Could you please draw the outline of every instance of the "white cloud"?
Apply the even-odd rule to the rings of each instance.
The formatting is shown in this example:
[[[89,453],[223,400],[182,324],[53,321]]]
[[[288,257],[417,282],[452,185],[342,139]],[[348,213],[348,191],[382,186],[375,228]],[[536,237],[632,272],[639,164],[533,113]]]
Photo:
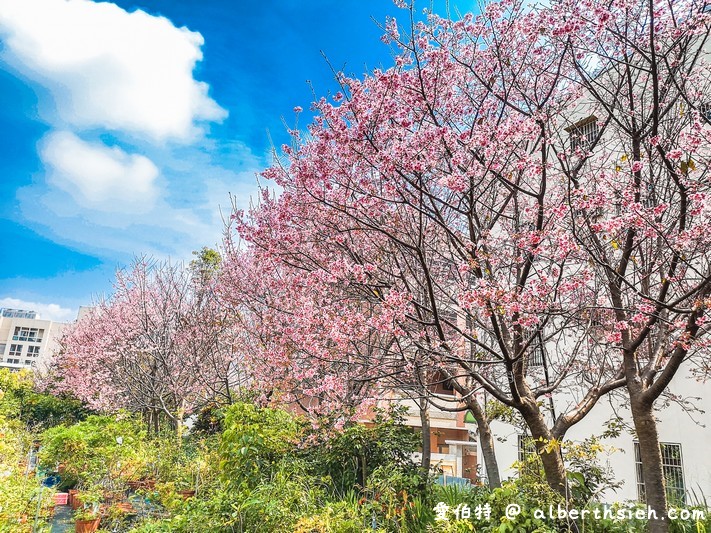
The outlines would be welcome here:
[[[161,258],[191,259],[191,251],[218,244],[222,238],[223,224],[221,216],[230,216],[230,192],[234,195],[240,208],[248,208],[250,197],[257,194],[254,169],[237,172],[204,164],[205,158],[198,148],[181,151],[180,163],[185,160],[194,161],[195,167],[188,179],[196,185],[185,192],[185,183],[168,184],[150,210],[131,212],[130,202],[116,202],[125,208],[113,210],[103,203],[94,207],[79,204],[67,190],[57,187],[47,187],[41,182],[22,188],[17,192],[23,218],[52,240],[101,257],[111,257],[126,262],[135,254],[146,254]],[[171,161],[162,159],[160,166],[173,175]],[[174,178],[173,182],[181,182],[180,178]]]
[[[33,183],[16,191],[24,222],[54,241],[103,258],[124,262],[135,254],[149,254],[158,257],[190,258],[190,251],[220,242],[223,226],[218,204],[226,215],[229,210],[228,190],[235,193],[242,208],[255,191],[254,173],[263,167],[264,158],[240,143],[210,138],[200,133],[205,122],[222,120],[227,114],[208,94],[208,85],[194,79],[193,70],[202,57],[203,36],[186,28],[177,28],[170,20],[137,10],[129,13],[112,3],[83,0],[0,0],[0,64],[9,65],[16,74],[45,89],[37,91],[39,114],[53,129],[37,145],[44,172],[36,176]]]
[[[67,123],[82,128],[97,127],[126,132],[158,140],[191,140],[199,131],[194,122],[222,120],[228,113],[208,96],[208,85],[193,78],[194,65],[202,59],[203,36],[186,28],[177,28],[166,18],[153,16],[139,10],[129,13],[112,3],[97,3],[85,0],[0,0],[0,36],[4,42],[3,58],[24,75],[48,88],[52,94],[58,116]]]
[[[47,136],[40,154],[48,172],[48,180],[71,194],[77,203],[83,206],[106,211],[118,211],[130,213],[145,212],[153,206],[158,194],[155,181],[159,174],[159,170],[153,162],[145,156],[127,153],[119,148],[85,142],[71,132],[54,132]]]
[[[62,322],[68,322],[76,319],[77,311],[72,309],[62,307],[58,304],[50,303],[49,304],[36,302],[32,302],[10,297],[0,298],[0,307],[5,308],[19,309],[33,311],[37,312],[41,319]]]

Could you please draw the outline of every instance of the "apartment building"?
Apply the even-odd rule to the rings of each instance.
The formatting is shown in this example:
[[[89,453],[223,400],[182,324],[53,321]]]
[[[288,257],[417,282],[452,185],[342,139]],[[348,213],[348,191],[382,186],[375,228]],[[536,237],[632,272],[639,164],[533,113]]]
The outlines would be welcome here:
[[[466,411],[451,412],[440,409],[434,405],[429,405],[427,412],[430,429],[431,468],[436,471],[446,476],[468,479],[472,484],[480,481],[480,474],[478,458],[477,426],[471,414]],[[403,423],[419,432],[422,428],[422,422],[419,407],[415,401],[400,397],[393,391],[387,399],[381,402],[384,404],[397,402],[408,409]],[[457,407],[456,393],[444,384],[439,383],[432,389],[440,399],[439,403],[444,404],[448,395],[452,398],[445,402],[448,408]],[[422,455],[417,453],[415,460],[420,460]]]
[[[49,320],[43,320],[35,311],[3,308],[0,311],[0,367],[5,367],[17,370],[25,368],[42,368],[47,365],[52,354],[58,347],[57,342],[66,324]]]

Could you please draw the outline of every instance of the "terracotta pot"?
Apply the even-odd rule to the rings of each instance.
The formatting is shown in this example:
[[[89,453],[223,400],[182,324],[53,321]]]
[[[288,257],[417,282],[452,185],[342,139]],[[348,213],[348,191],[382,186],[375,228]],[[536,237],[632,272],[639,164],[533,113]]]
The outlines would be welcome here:
[[[77,494],[74,494],[72,498],[71,506],[73,510],[76,510],[83,506],[83,504]]]
[[[69,489],[68,492],[67,504],[69,505],[73,505],[73,502],[75,497],[78,492],[78,489]]]
[[[194,490],[181,490],[183,491],[178,491],[178,494],[182,496],[184,500],[186,500],[195,496],[196,491]]]
[[[92,520],[77,520],[75,523],[75,533],[92,533],[98,530],[100,519],[101,518],[97,518]]]

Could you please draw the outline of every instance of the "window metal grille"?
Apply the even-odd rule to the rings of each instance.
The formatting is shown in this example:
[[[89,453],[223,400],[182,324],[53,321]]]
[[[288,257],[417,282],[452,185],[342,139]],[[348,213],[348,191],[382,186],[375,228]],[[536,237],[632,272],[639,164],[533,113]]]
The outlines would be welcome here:
[[[706,102],[702,104],[698,107],[702,120],[703,118],[706,122],[711,123],[711,102]]]
[[[529,367],[540,367],[544,366],[544,359],[545,357],[544,348],[540,341],[537,341],[531,345],[531,350],[529,354],[528,361]]]
[[[671,443],[660,443],[664,479],[667,499],[670,505],[685,505],[685,498],[686,492],[685,487],[682,456],[681,444]],[[638,441],[634,443],[634,452],[636,468],[636,475],[638,494],[639,501],[645,501],[646,497],[646,493],[643,478],[641,455]]]
[[[518,459],[520,463],[525,463],[528,458],[537,455],[536,445],[531,436],[518,434]]]
[[[600,129],[596,117],[592,116],[567,129],[569,130],[571,151],[577,150],[578,148],[585,149],[592,145],[599,135]]]

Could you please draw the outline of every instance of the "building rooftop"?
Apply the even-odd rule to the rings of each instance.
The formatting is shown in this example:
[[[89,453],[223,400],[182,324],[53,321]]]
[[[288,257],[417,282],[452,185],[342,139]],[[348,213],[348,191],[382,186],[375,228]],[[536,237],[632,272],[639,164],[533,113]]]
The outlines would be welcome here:
[[[19,318],[38,319],[37,312],[33,311],[16,309],[6,308],[0,308],[0,312],[2,317],[9,318]]]

